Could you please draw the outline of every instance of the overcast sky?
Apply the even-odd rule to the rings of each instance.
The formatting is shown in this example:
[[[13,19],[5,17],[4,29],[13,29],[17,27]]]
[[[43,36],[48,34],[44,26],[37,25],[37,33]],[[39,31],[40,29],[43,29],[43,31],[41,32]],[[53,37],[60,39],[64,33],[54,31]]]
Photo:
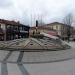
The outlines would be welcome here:
[[[43,22],[44,21],[46,23],[50,23],[56,21],[57,21],[61,22],[64,16],[68,14],[68,13],[72,13],[75,14],[75,0],[0,0],[0,18],[3,19],[13,20],[18,21],[18,19],[21,23],[26,24],[31,24],[31,20],[33,24],[33,22],[36,18],[37,19],[41,20],[41,18]]]

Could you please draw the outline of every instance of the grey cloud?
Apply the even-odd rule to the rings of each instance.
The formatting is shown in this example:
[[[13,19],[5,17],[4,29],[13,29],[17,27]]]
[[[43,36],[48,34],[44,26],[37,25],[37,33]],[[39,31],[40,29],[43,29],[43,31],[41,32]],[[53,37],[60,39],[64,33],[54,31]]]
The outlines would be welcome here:
[[[55,21],[62,21],[62,20],[68,13],[72,13],[75,14],[74,11],[75,13],[75,7],[74,3],[75,5],[75,0],[3,0],[3,2],[0,2],[0,7],[8,7],[6,8],[6,12],[5,10],[4,8],[4,10],[0,9],[0,16],[3,15],[4,18],[6,18],[4,16],[7,16],[9,20],[11,18],[13,20],[20,20],[21,22],[22,23],[27,24],[31,24],[31,18],[34,26],[34,23],[35,25],[34,19],[40,19],[40,21],[42,17],[42,19],[45,23],[49,23]],[[7,15],[6,15],[2,13],[6,13],[4,12],[10,13]],[[7,8],[9,7],[10,5],[10,8]]]
[[[8,7],[12,5],[12,1],[10,0],[0,0],[0,8],[4,8]]]

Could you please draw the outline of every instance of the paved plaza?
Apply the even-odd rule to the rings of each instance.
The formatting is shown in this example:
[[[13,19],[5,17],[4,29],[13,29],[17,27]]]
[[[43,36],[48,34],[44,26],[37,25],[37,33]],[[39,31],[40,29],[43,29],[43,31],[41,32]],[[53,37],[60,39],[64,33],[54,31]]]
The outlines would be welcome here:
[[[74,46],[75,42],[70,42],[69,45],[72,46],[72,49],[57,51],[37,52],[32,52],[16,51],[8,51],[0,50],[0,75],[75,75],[75,65],[74,67],[75,63],[75,48]]]

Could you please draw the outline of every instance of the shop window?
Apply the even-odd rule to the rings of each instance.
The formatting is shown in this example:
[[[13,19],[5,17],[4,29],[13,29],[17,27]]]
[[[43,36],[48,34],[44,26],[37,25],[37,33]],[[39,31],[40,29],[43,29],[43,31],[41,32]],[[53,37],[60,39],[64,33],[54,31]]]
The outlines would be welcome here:
[[[16,26],[15,25],[14,30],[18,30],[18,26]]]
[[[0,23],[0,27],[1,29],[1,25]]]

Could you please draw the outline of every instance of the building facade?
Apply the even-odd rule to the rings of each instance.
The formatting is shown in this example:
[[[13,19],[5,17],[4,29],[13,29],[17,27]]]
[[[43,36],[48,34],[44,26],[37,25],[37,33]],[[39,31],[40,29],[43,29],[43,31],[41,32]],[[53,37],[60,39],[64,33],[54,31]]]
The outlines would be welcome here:
[[[0,40],[3,41],[4,35],[3,31],[0,27]]]
[[[43,26],[38,26],[37,29],[37,34],[40,34],[42,32],[52,35],[57,36],[57,31],[47,27]],[[29,33],[30,31],[30,36],[36,33],[36,27],[31,27]]]
[[[20,22],[11,21],[0,19],[0,27],[2,31],[2,32],[1,36],[2,40],[10,40],[22,38],[25,38],[29,36],[29,29],[30,27],[29,26],[25,26],[25,25],[18,23]]]
[[[44,26],[47,27],[57,31],[58,36],[60,36],[62,38],[67,38],[68,33],[72,34],[71,35],[72,38],[73,36],[74,28],[72,26],[66,25],[62,23],[57,22],[53,22],[55,23],[51,23]]]
[[[68,32],[69,32],[68,29],[70,28],[70,33],[73,38],[73,34],[74,30],[72,26],[70,27],[68,26],[70,25],[66,25],[62,23],[56,22],[52,22],[54,23],[46,24],[45,24],[41,26],[38,25],[37,30],[39,32],[43,32],[53,35],[58,36],[62,38],[67,38]],[[31,34],[36,31],[36,27],[32,27],[31,26],[30,31]]]

